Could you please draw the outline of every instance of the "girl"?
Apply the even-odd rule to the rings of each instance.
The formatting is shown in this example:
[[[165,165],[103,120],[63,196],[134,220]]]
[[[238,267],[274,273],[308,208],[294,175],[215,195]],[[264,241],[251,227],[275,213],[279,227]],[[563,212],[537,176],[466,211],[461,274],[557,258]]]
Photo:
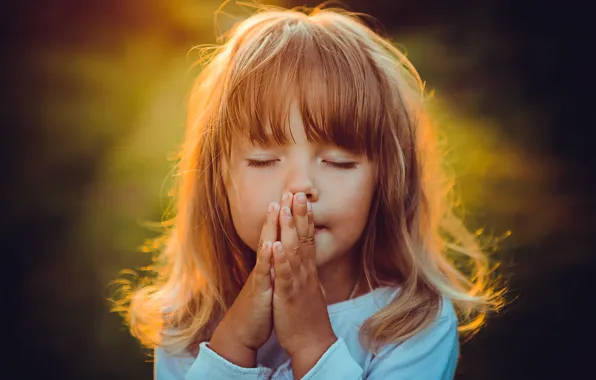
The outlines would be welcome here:
[[[476,241],[453,212],[432,129],[425,116],[422,81],[409,61],[386,39],[372,31],[352,13],[333,8],[287,9],[259,5],[256,13],[233,28],[224,43],[203,59],[204,66],[189,96],[187,129],[178,164],[177,211],[155,270],[159,275],[152,284],[137,291],[125,312],[133,334],[145,345],[155,349],[155,378],[160,379],[399,379],[449,379],[454,377],[459,351],[458,332],[470,333],[479,329],[487,312],[498,307],[503,292],[488,287],[489,266]],[[470,272],[454,262],[455,253],[464,257],[456,263],[472,263]]]

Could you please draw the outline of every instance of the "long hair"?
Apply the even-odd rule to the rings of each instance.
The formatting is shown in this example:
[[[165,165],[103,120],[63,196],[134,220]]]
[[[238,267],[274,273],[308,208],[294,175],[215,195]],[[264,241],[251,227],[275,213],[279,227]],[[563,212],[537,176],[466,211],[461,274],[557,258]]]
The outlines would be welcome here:
[[[166,232],[154,242],[155,256],[150,280],[137,287],[129,286],[114,308],[125,316],[132,333],[147,347],[161,346],[174,354],[183,354],[210,337],[219,322],[234,301],[255,263],[255,256],[241,240],[234,229],[224,186],[227,176],[221,163],[230,158],[231,137],[241,130],[255,140],[265,141],[264,126],[269,121],[276,141],[284,142],[290,102],[297,98],[308,140],[332,143],[363,154],[377,164],[378,180],[366,227],[360,240],[360,269],[371,289],[383,286],[400,287],[399,297],[364,322],[359,335],[367,348],[375,351],[385,344],[402,341],[421,331],[437,317],[443,295],[453,301],[459,316],[461,333],[472,333],[482,326],[487,312],[501,308],[504,290],[496,287],[492,267],[475,234],[469,231],[454,211],[453,181],[444,169],[436,132],[426,114],[424,85],[412,64],[387,38],[369,28],[358,14],[341,9],[324,7],[287,9],[259,4],[256,12],[233,27],[220,45],[199,47],[204,54],[198,63],[202,68],[189,94],[185,138],[179,152],[173,191],[174,216],[166,224]]]

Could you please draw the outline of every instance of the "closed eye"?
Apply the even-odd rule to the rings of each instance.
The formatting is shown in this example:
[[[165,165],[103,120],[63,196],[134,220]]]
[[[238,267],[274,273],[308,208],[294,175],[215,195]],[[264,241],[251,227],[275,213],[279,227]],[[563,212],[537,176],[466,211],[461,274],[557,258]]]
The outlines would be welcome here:
[[[268,167],[274,165],[277,160],[254,160],[248,159],[248,166],[251,167],[261,168]],[[342,162],[323,161],[325,164],[338,169],[352,169],[356,168],[356,163],[352,162],[340,163]]]
[[[352,162],[340,163],[338,162],[324,161],[326,164],[331,166],[335,168],[342,169],[352,169],[356,168],[356,164]]]
[[[268,160],[264,161],[258,160],[250,160],[249,158],[248,162],[248,166],[251,167],[255,167],[259,168],[266,167],[273,165],[277,160]]]

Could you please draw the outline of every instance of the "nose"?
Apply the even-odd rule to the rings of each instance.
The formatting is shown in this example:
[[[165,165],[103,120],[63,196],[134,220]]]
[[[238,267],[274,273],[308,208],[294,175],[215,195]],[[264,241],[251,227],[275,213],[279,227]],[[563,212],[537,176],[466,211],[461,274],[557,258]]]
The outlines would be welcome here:
[[[294,194],[301,192],[305,193],[307,199],[311,202],[316,202],[319,197],[319,192],[315,185],[312,173],[307,164],[294,165],[287,173],[286,184],[283,194],[290,192]]]

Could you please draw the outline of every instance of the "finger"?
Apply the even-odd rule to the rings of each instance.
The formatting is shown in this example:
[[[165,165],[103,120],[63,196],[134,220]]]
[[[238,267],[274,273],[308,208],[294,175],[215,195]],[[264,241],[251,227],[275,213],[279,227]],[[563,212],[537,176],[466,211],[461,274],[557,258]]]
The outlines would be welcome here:
[[[297,193],[294,197],[292,208],[292,212],[294,219],[300,247],[301,256],[301,260],[307,260],[314,247],[314,227],[312,234],[309,234],[309,222],[307,214],[307,201],[305,193]]]
[[[274,260],[273,249],[273,245],[271,249],[270,264],[270,269],[271,279],[271,283],[274,284],[275,276]]]
[[[312,269],[316,270],[316,250],[315,229],[314,214],[311,202],[307,200],[307,222],[308,226],[307,231],[308,240],[310,244],[310,248],[306,250],[307,259],[312,268]]]
[[[282,201],[282,208],[279,216],[281,231],[281,243],[283,244],[283,248],[288,257],[288,261],[290,262],[290,266],[296,275],[300,273],[301,255],[297,231],[296,230],[294,218],[292,215],[290,207],[293,197],[291,193],[287,193]]]
[[[279,211],[280,207],[277,202],[273,202],[269,204],[265,222],[262,227],[261,234],[258,245],[259,249],[263,246],[264,242],[268,241],[271,242],[278,240],[278,233],[277,233],[279,217]]]
[[[273,246],[274,248],[273,252],[275,273],[274,294],[286,298],[292,294],[294,276],[286,253],[281,242],[275,242]]]
[[[272,243],[266,240],[258,251],[256,264],[254,269],[254,273],[253,280],[255,284],[257,290],[264,291],[269,290],[272,285],[272,281],[270,276],[271,268],[272,247]]]

